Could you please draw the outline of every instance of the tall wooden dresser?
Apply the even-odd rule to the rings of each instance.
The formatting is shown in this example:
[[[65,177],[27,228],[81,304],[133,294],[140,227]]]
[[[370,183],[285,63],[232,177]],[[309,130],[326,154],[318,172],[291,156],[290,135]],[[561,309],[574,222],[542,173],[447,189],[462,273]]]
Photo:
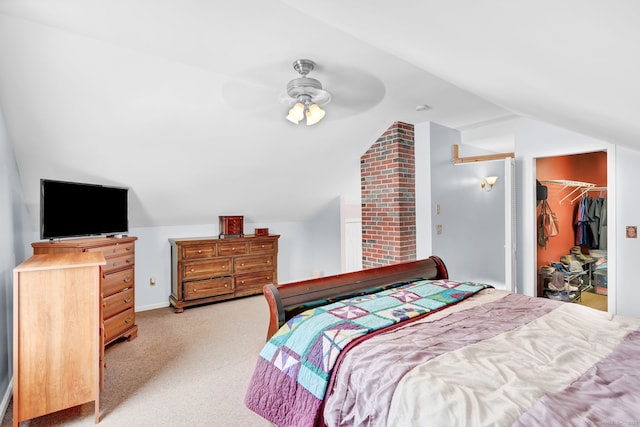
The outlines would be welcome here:
[[[131,340],[137,336],[138,327],[135,322],[135,276],[134,272],[135,260],[135,243],[137,237],[128,236],[120,238],[109,238],[105,237],[74,239],[54,241],[44,241],[32,243],[34,254],[68,253],[79,252],[101,252],[108,263],[100,269],[100,290],[103,298],[102,311],[104,330],[104,342],[105,346],[120,338],[125,337]]]
[[[101,358],[102,348],[100,309],[99,276],[100,266],[106,263],[101,253],[62,253],[45,255],[34,255],[14,269],[14,360],[13,425],[17,427],[20,422],[92,401],[95,401],[95,422],[99,422],[99,397],[102,368]]]
[[[169,298],[177,313],[183,312],[185,307],[261,293],[265,284],[277,284],[277,259],[279,235],[268,235],[264,236],[246,235],[244,237],[230,238],[205,237],[199,238],[169,239],[171,251],[172,292]]]

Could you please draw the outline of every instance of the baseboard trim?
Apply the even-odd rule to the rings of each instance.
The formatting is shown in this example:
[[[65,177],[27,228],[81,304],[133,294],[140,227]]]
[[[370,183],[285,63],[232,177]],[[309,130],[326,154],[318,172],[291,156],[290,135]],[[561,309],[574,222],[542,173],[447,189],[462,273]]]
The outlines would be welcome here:
[[[151,310],[160,308],[164,308],[169,306],[169,302],[168,299],[166,303],[164,303],[152,304],[144,306],[136,306],[135,308],[135,312],[138,312]]]
[[[1,402],[0,403],[0,420],[3,420],[6,414],[13,391],[13,378],[11,378],[7,389],[5,392]]]

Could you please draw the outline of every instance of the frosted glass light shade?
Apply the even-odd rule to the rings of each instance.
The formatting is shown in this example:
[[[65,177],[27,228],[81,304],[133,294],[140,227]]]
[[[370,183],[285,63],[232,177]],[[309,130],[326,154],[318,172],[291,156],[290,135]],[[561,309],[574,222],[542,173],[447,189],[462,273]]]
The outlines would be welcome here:
[[[285,118],[293,123],[298,124],[300,120],[304,119],[304,105],[301,103],[296,103],[289,111],[288,115]]]
[[[312,125],[317,123],[326,115],[325,111],[320,108],[317,104],[312,104],[306,113],[307,121],[307,125]]]

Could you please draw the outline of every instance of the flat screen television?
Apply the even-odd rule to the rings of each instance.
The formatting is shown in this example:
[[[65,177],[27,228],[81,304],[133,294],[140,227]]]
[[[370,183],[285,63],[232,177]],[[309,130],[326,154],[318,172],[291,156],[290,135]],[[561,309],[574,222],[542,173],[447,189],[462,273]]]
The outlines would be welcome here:
[[[42,239],[49,239],[101,235],[120,235],[128,232],[128,188],[82,183],[40,179],[40,234]]]

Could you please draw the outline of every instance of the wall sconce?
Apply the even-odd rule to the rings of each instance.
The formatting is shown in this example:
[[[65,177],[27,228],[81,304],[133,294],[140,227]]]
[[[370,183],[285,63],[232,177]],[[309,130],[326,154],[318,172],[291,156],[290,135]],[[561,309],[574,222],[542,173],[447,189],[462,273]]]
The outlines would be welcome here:
[[[482,189],[487,192],[491,191],[494,185],[498,178],[497,176],[486,176],[488,177],[484,177],[480,184]]]

